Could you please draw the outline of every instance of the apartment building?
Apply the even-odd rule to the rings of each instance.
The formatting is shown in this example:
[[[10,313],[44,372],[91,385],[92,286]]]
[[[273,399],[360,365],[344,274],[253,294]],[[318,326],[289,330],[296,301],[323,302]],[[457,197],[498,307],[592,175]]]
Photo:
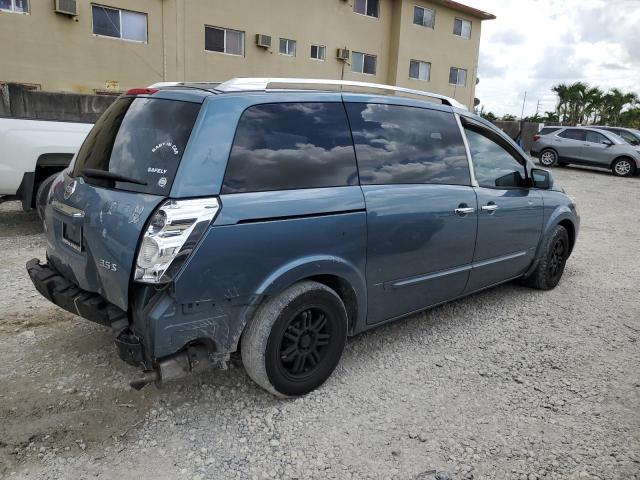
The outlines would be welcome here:
[[[0,0],[0,42],[5,45],[0,56],[0,82],[29,83],[42,90],[87,93],[112,93],[161,81],[219,81],[238,76],[300,77],[356,80],[391,84],[446,94],[469,106],[473,106],[482,21],[496,17],[452,0],[99,0]]]

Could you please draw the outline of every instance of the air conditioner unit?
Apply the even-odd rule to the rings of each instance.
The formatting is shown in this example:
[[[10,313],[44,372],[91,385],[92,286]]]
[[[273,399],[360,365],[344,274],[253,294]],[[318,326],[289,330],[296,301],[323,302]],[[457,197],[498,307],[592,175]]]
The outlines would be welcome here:
[[[77,16],[77,0],[54,0],[54,9],[56,13],[72,16]]]
[[[262,34],[256,34],[256,45],[260,47],[266,48],[270,48],[271,46],[271,36]]]
[[[349,60],[350,55],[350,51],[348,49],[344,48],[339,48],[337,51],[337,58],[340,60],[346,61]]]

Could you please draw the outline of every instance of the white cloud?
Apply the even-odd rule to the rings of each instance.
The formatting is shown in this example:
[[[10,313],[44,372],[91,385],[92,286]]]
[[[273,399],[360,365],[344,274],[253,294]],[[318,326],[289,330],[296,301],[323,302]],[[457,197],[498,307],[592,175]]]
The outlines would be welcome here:
[[[554,84],[579,80],[606,89],[615,87],[640,94],[640,0],[461,0],[466,4],[497,15],[497,19],[483,22],[479,64],[479,82],[475,93],[486,109],[500,115],[505,113],[520,114],[524,93],[528,92],[524,115],[534,114],[539,100],[541,112],[554,109],[556,99],[550,90]]]

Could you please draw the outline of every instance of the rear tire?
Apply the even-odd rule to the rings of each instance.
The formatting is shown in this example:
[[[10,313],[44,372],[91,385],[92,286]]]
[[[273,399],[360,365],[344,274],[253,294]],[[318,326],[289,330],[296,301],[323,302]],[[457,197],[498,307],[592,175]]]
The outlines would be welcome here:
[[[612,171],[614,175],[622,177],[630,177],[635,175],[636,171],[636,167],[634,161],[630,159],[625,157],[626,158],[620,158],[614,161],[612,165]]]
[[[558,284],[563,274],[570,247],[568,231],[563,226],[557,225],[548,239],[542,256],[535,271],[527,278],[523,280],[524,284],[530,287],[542,290],[549,290],[555,288]]]
[[[540,152],[539,163],[545,167],[551,167],[557,164],[558,159],[558,155],[554,150],[550,149],[545,149]]]
[[[243,364],[248,374],[257,384],[278,397],[292,397],[306,394],[323,384],[331,374],[339,362],[346,342],[348,321],[345,307],[341,299],[333,290],[322,284],[311,281],[303,281],[292,286],[277,296],[271,298],[260,306],[248,324],[242,337],[241,346]]]

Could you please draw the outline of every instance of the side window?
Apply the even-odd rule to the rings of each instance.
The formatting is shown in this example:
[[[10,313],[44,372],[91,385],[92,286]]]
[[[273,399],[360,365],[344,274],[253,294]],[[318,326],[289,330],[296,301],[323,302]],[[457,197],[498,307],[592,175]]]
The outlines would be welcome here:
[[[223,183],[222,193],[235,193],[355,185],[358,183],[357,169],[351,136],[344,108],[341,103],[281,103],[259,105],[248,108],[240,118]]]
[[[582,141],[586,141],[586,136],[584,131],[583,130],[573,129],[567,129],[557,135],[561,137],[574,140]]]
[[[587,142],[596,143],[600,144],[605,143],[608,141],[605,136],[597,132],[587,130],[585,133],[586,135],[586,140]]]
[[[464,144],[457,122],[451,113],[421,108],[380,104],[347,103],[346,107],[352,129],[358,163],[361,184],[443,184],[470,185],[470,174]]]
[[[524,167],[510,152],[490,138],[476,130],[467,127],[465,129],[475,173],[479,186],[488,188],[505,187],[522,187],[525,173]]]

